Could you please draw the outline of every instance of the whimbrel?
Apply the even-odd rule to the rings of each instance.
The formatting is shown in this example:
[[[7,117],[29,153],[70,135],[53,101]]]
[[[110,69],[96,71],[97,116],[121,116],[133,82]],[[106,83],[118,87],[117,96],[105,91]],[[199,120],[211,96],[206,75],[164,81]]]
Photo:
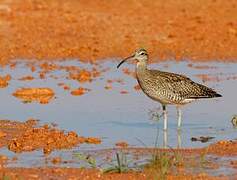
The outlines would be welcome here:
[[[193,81],[189,78],[183,75],[157,70],[149,69],[147,68],[148,56],[148,52],[144,49],[137,49],[133,55],[126,58],[120,62],[117,66],[118,69],[124,62],[128,60],[132,60],[132,59],[137,61],[136,68],[136,77],[141,88],[146,95],[152,99],[161,103],[163,112],[164,122],[164,130],[167,130],[167,116],[166,105],[176,105],[177,109],[178,121],[178,130],[181,126],[181,111],[180,106],[190,103],[198,99],[209,98],[221,97],[221,95],[216,92],[212,89],[200,84]]]

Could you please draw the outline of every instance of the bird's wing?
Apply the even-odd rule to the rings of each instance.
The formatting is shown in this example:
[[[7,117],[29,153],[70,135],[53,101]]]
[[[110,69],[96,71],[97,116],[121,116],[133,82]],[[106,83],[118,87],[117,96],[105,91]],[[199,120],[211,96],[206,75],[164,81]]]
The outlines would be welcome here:
[[[196,83],[189,78],[183,75],[172,73],[160,71],[158,73],[158,71],[151,74],[155,75],[159,85],[163,86],[165,88],[171,93],[184,99],[190,98],[191,99],[205,98],[216,97],[220,97],[220,95],[218,94],[212,89],[198,83]],[[152,70],[155,71],[157,70]]]

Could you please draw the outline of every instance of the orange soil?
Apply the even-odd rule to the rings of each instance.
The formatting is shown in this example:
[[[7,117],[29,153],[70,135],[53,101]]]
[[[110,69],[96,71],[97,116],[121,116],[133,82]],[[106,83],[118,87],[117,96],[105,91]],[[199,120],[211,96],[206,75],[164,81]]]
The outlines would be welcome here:
[[[95,180],[99,179],[108,180],[121,180],[125,179],[130,180],[142,180],[153,179],[154,177],[153,175],[148,172],[143,172],[135,173],[137,172],[120,173],[122,174],[116,173],[110,173],[104,174],[98,170],[90,169],[67,168],[9,168],[5,168],[0,171],[0,177],[8,177],[13,180],[18,179],[19,179],[19,177],[26,179],[67,179],[74,180],[78,179],[87,180]],[[169,175],[167,176],[167,180],[226,180],[229,178],[225,177],[211,177],[204,173],[196,175],[185,174],[179,175]]]
[[[116,145],[114,146],[122,148],[126,148],[130,145],[126,142],[124,141],[120,141],[114,144]]]
[[[5,75],[7,76],[0,76],[0,88],[4,88],[8,86],[10,79],[11,81],[11,76],[9,75]]]
[[[47,104],[54,96],[54,91],[52,89],[48,88],[20,88],[22,89],[18,89],[13,93],[13,97],[14,96],[20,99],[25,102],[30,102],[34,101],[38,102],[42,104]]]
[[[93,71],[90,71],[83,69],[76,72],[71,72],[69,73],[69,77],[67,78],[71,79],[76,80],[81,83],[87,82],[91,82],[93,78],[95,78],[99,76],[100,76],[100,72],[98,71],[94,68],[94,69],[91,70]]]
[[[80,71],[80,72],[76,74],[71,74],[73,73],[69,74],[69,79],[78,80],[80,82],[88,82],[89,80],[89,83],[92,79],[92,76],[90,72],[85,70],[84,70]]]
[[[124,144],[125,146],[122,152],[127,153],[136,154],[140,156],[147,155],[148,155],[157,151],[162,152],[175,152],[183,154],[184,156],[192,154],[195,155],[193,154],[201,155],[199,154],[208,155],[206,154],[220,156],[220,157],[227,156],[236,156],[237,154],[237,140],[230,140],[226,141],[222,140],[215,143],[209,145],[209,146],[201,148],[187,148],[181,149],[183,148],[173,149],[165,149],[159,148],[157,149],[153,148],[149,148],[129,147],[129,145],[125,142],[122,141],[115,144],[118,147],[122,147]],[[107,152],[113,149],[107,149],[104,151],[100,151],[100,153],[109,153]]]
[[[234,141],[220,141],[216,143],[212,144],[211,145],[207,147],[207,153],[213,154],[221,156],[229,156],[227,155],[237,156],[237,140],[232,140]]]
[[[75,96],[80,96],[84,94],[90,90],[85,88],[79,87],[81,88],[78,88],[74,90],[71,91],[71,94]]]
[[[0,147],[7,146],[10,141],[11,140],[18,136],[19,136],[25,131],[28,129],[30,129],[37,124],[37,120],[30,119],[25,122],[21,122],[5,120],[1,120],[0,123],[0,130],[1,134],[5,134],[4,136],[2,135],[0,139]]]
[[[34,80],[34,77],[29,75],[30,76],[25,76],[18,79],[18,80],[25,81],[29,81]]]
[[[139,47],[146,47],[152,55],[162,59],[174,58],[178,60],[181,58],[186,58],[194,60],[228,60],[236,61],[237,57],[237,25],[236,21],[237,13],[237,2],[233,0],[228,1],[224,0],[203,0],[199,1],[181,0],[174,1],[170,0],[165,1],[161,0],[154,1],[148,0],[120,0],[116,1],[98,0],[65,1],[63,0],[27,0],[15,1],[12,0],[8,1],[1,1],[0,6],[0,62],[5,63],[12,59],[18,58],[37,59],[79,58],[85,61],[111,57],[125,57]]]
[[[45,155],[56,149],[68,149],[83,143],[99,144],[102,141],[98,138],[92,137],[85,138],[87,137],[78,136],[74,131],[69,132],[65,132],[61,130],[51,127],[47,124],[43,126],[36,127],[38,121],[32,119],[25,122],[21,122],[5,120],[0,120],[0,147],[7,146],[10,151],[17,152],[30,151],[42,149]]]

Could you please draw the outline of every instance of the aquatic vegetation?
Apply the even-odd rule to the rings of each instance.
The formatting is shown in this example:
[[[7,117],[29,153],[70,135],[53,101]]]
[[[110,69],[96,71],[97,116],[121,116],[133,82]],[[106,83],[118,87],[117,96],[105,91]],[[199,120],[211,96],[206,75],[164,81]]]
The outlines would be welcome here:
[[[149,113],[149,119],[153,121],[158,122],[162,119],[163,115],[163,113],[162,113],[160,108],[156,109],[149,110],[148,115]]]
[[[128,170],[132,170],[128,167],[128,163],[126,155],[124,152],[120,151],[121,152],[116,152],[116,158],[115,162],[117,163],[110,165],[112,166],[103,170],[104,173],[124,173],[130,171]]]
[[[2,178],[4,180],[11,180],[11,178],[9,176],[5,175],[3,175]]]
[[[154,177],[153,178],[161,179],[165,179],[168,173],[174,165],[176,162],[176,160],[171,156],[168,153],[164,152],[159,152],[159,150],[153,153],[150,162],[149,162],[144,166],[145,170],[152,171],[150,174]]]
[[[90,167],[95,168],[97,168],[96,160],[92,157],[90,155],[86,155],[78,152],[79,153],[74,153],[73,155],[78,159],[83,161],[90,165]]]

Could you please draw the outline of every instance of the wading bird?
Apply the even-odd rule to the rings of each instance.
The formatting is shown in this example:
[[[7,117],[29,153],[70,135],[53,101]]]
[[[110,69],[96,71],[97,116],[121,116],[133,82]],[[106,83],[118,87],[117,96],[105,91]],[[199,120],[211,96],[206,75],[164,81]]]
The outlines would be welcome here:
[[[137,49],[133,55],[126,58],[120,62],[117,66],[118,69],[125,61],[130,60],[137,60],[136,69],[136,77],[139,84],[141,88],[146,95],[152,99],[161,103],[163,112],[164,122],[164,130],[167,130],[167,116],[166,105],[176,105],[177,109],[178,121],[178,130],[181,126],[181,111],[180,106],[190,103],[198,99],[208,98],[223,97],[212,89],[205,86],[197,83],[193,81],[189,78],[183,75],[157,70],[149,69],[147,68],[148,58],[148,52],[144,49]]]

